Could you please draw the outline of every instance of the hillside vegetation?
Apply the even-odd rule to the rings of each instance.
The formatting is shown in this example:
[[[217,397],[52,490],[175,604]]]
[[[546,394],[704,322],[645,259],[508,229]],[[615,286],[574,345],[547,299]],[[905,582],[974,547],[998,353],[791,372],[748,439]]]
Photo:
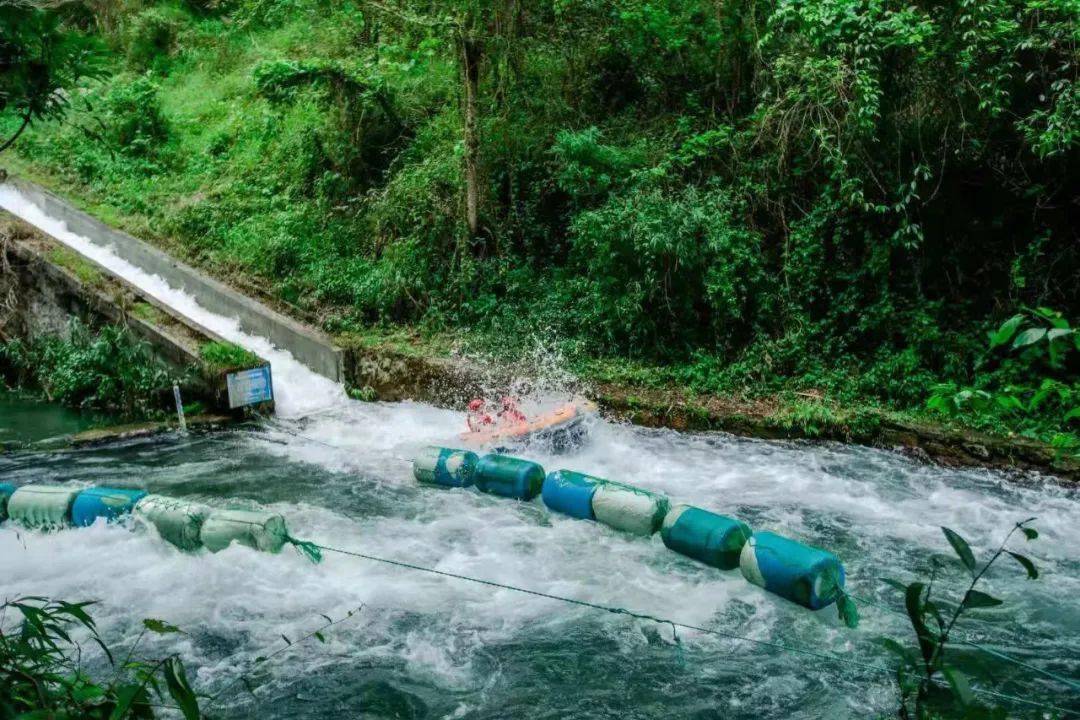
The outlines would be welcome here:
[[[332,2],[313,0],[95,0],[58,9],[65,28],[97,39],[106,73],[71,93],[67,117],[34,123],[14,147],[19,166],[100,205],[119,221],[226,275],[249,275],[277,296],[317,314],[332,332],[402,324],[433,331],[466,332],[515,347],[539,330],[576,358],[603,358],[637,380],[678,383],[701,392],[756,394],[813,389],[834,397],[966,416],[985,427],[1019,429],[1068,447],[1076,439],[1080,342],[1068,322],[1080,316],[1080,91],[1077,86],[1080,3],[1075,0],[713,0],[487,0]]]

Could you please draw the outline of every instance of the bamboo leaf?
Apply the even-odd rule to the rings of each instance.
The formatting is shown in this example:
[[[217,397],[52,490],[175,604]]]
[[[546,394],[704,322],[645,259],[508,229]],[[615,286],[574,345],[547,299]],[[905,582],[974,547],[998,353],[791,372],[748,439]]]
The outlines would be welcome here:
[[[116,692],[116,702],[109,716],[109,720],[119,720],[126,715],[142,688],[138,685],[130,684],[119,687]]]
[[[913,582],[906,588],[905,605],[909,619],[916,634],[919,644],[923,659],[928,663],[933,655],[936,643],[925,623],[923,615],[923,601],[922,597],[924,589],[923,583]]]
[[[1039,575],[1037,569],[1032,561],[1025,556],[1011,551],[1005,551],[1026,569],[1029,580],[1030,579],[1037,579]]]
[[[961,705],[966,706],[972,703],[973,699],[973,694],[967,679],[964,674],[952,667],[946,667],[941,670],[948,682],[955,698]]]
[[[998,606],[1002,604],[1002,601],[978,590],[970,590],[963,603],[963,607],[972,609],[977,608],[985,608]]]
[[[148,631],[159,634],[181,633],[182,631],[177,627],[161,620],[151,618],[143,619],[143,625]]]
[[[178,705],[186,720],[199,720],[200,714],[197,698],[187,679],[185,670],[181,661],[176,657],[168,659],[164,666],[164,673],[169,693]]]
[[[969,545],[964,538],[949,528],[941,527],[942,531],[950,544],[966,568],[973,574],[975,573],[975,560]]]
[[[914,658],[912,651],[895,640],[888,637],[883,637],[878,640],[882,646],[891,653],[898,656],[906,662],[913,663]]]
[[[1026,527],[1022,527],[1021,529],[1028,541],[1038,538],[1039,535],[1037,530],[1033,528]]]
[[[908,587],[904,584],[894,579],[888,578],[879,578],[879,581],[884,583],[902,592],[906,592]]]

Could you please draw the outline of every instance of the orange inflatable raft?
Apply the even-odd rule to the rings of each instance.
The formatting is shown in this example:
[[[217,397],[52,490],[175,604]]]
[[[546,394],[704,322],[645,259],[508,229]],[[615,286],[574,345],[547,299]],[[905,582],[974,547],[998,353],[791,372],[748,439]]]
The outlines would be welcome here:
[[[539,414],[533,418],[515,422],[505,421],[462,433],[460,437],[463,443],[473,448],[492,448],[497,450],[515,448],[537,441],[550,443],[555,450],[566,449],[581,444],[588,433],[586,419],[596,413],[597,406],[589,401],[571,401]]]

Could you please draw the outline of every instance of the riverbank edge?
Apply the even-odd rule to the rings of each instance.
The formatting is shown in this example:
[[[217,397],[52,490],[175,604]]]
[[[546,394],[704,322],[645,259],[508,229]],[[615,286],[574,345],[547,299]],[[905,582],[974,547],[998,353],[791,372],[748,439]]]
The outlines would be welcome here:
[[[1049,473],[1071,484],[1080,480],[1080,465],[1060,456],[1055,449],[1045,443],[1018,437],[1000,437],[963,428],[923,421],[872,406],[843,406],[811,393],[778,395],[750,400],[693,393],[678,387],[650,387],[594,379],[586,375],[580,377],[582,393],[597,403],[605,417],[642,426],[687,431],[722,431],[738,436],[771,439],[839,441],[895,451],[919,461],[955,466]],[[417,337],[410,341],[397,334],[387,337],[376,334],[340,334],[336,339],[345,352],[346,371],[354,396],[389,401],[414,400],[460,409],[467,398],[508,384],[509,376],[463,357],[442,356],[432,343]]]
[[[1000,436],[871,406],[842,405],[811,393],[788,393],[753,399],[700,394],[673,385],[647,386],[592,377],[586,372],[580,378],[584,394],[597,402],[606,417],[639,425],[694,431],[721,431],[741,436],[774,439],[831,440],[893,450],[918,460],[948,465],[1050,473],[1072,484],[1080,480],[1080,462],[1063,456],[1049,444],[1017,436]],[[341,333],[332,337],[343,351],[345,381],[352,394],[359,399],[389,401],[413,400],[459,409],[467,398],[509,381],[499,370],[486,367],[464,357],[453,357],[446,349],[450,343],[422,339],[417,333],[403,342],[400,333],[386,333],[375,328],[369,333]],[[78,208],[165,251],[175,253],[211,277],[300,322],[317,325],[317,317],[270,294],[252,282],[183,254],[183,243],[151,232],[145,218],[125,215],[116,208],[87,197],[85,188],[12,158],[4,158],[14,174],[36,182]]]

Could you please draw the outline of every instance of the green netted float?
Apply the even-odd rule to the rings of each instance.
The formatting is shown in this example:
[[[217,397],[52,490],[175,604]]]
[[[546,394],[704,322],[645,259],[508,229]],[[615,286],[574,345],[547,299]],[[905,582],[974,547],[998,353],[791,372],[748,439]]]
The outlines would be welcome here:
[[[183,550],[195,550],[202,546],[200,535],[203,524],[210,512],[208,508],[202,504],[151,494],[138,501],[134,508],[133,514],[136,519],[155,528],[160,536],[166,541]]]
[[[417,453],[413,461],[413,471],[415,479],[419,482],[447,487],[467,487],[474,484],[479,455],[470,451],[431,446],[427,446]]]
[[[225,549],[234,542],[258,550],[271,553],[279,553],[289,537],[285,520],[281,515],[261,510],[231,509],[213,509],[201,526],[200,536],[203,546],[211,552],[217,552]]]
[[[609,481],[601,482],[592,497],[592,510],[597,521],[616,529],[635,534],[648,536],[659,530],[670,505],[668,497],[625,484]]]
[[[682,504],[673,506],[665,517],[660,531],[665,547],[716,568],[730,570],[739,567],[741,550],[752,532],[748,525],[740,521],[689,505]]]
[[[10,519],[30,528],[47,530],[61,528],[70,524],[70,512],[72,504],[82,488],[66,486],[24,485],[14,491],[7,502],[7,514]]]

